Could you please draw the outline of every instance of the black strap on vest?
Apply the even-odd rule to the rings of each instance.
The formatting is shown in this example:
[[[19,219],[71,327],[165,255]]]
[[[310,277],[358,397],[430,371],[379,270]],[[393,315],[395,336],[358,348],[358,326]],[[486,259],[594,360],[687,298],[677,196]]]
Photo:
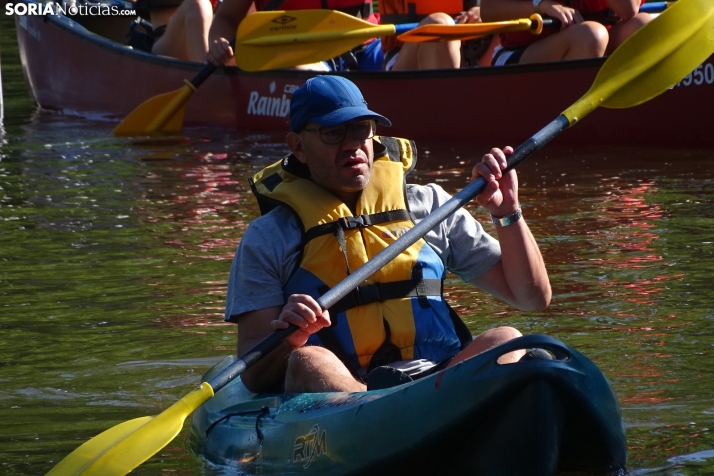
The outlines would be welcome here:
[[[413,220],[411,215],[406,209],[383,212],[369,215],[361,215],[357,217],[342,217],[335,221],[313,227],[305,232],[302,243],[303,247],[311,240],[323,235],[331,233],[335,236],[342,250],[345,260],[348,275],[351,274],[347,253],[346,238],[343,230],[348,230],[395,221],[404,220]]]
[[[420,303],[423,298],[426,302],[426,306],[429,307],[427,297],[432,296],[436,297],[441,296],[442,286],[442,281],[439,279],[421,279],[417,280],[406,280],[383,283],[378,282],[373,284],[359,286],[339,301],[332,306],[329,310],[333,315],[357,307],[368,304],[406,297],[419,297]],[[318,290],[322,295],[330,289],[326,286]]]
[[[343,230],[348,230],[396,221],[408,220],[413,222],[413,218],[409,211],[402,209],[366,215],[365,214],[355,217],[342,217],[333,222],[315,226],[306,231],[303,237],[303,246],[313,239],[326,234],[334,234],[337,227]]]
[[[367,373],[371,372],[374,368],[390,364],[390,363],[402,360],[401,350],[396,345],[391,342],[391,330],[388,321],[383,318],[383,323],[385,330],[385,339],[382,344],[373,355],[368,366]]]

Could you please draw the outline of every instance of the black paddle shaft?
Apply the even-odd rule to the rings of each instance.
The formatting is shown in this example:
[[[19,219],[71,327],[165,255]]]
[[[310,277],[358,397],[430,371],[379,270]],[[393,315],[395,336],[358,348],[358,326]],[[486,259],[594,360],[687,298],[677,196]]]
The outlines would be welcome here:
[[[470,201],[484,190],[487,182],[480,176],[411,229],[319,298],[317,300],[322,309],[328,309],[421,238],[450,215]],[[287,329],[276,330],[208,382],[215,393],[244,371],[280,345],[285,339],[299,328],[291,324]],[[504,172],[511,170],[569,126],[568,119],[561,115],[540,131],[515,149],[508,159],[508,165]]]
[[[209,61],[190,81],[190,82],[196,90],[218,67]],[[232,49],[233,48],[236,40],[234,39],[229,43]]]
[[[190,82],[196,89],[216,70],[217,66],[209,62],[197,73],[197,75],[192,78]]]

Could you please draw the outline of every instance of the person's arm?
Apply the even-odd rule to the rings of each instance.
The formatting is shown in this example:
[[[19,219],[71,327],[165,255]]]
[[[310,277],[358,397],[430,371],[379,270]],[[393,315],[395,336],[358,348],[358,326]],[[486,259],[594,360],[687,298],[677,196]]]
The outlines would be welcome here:
[[[488,271],[470,282],[521,310],[531,311],[542,310],[549,305],[552,293],[548,276],[539,248],[526,223],[524,217],[508,226],[496,226],[497,234],[501,249],[501,260]],[[503,150],[493,148],[473,170],[473,178],[483,176],[487,183],[486,188],[476,199],[480,205],[487,209],[492,216],[503,217],[511,215],[519,208],[517,176],[515,170],[502,174],[502,170],[506,168],[506,155],[512,153],[512,149],[508,146]]]
[[[219,66],[227,64],[233,57],[234,53],[229,43],[235,38],[236,33],[238,26],[248,13],[250,11],[252,0],[224,0],[216,11],[209,31],[208,40],[209,49],[207,55],[207,61]]]
[[[536,12],[531,0],[481,0],[480,13],[482,21],[487,22],[492,22],[513,20],[523,18],[528,18]],[[540,15],[558,19],[564,28],[571,24],[577,23],[581,23],[583,19],[579,11],[573,9],[553,0],[542,0],[539,6]],[[611,0],[614,1],[623,1],[621,0]]]
[[[608,2],[611,9],[618,17],[624,21],[630,20],[633,17],[639,12],[640,4],[640,0],[609,0]]]
[[[318,303],[308,295],[293,295],[288,299],[288,303],[284,307],[277,306],[244,313],[237,318],[238,324],[238,339],[237,352],[239,356],[250,350],[264,338],[275,330],[287,328],[289,324],[293,324],[301,328],[284,341],[279,347],[256,363],[242,374],[241,378],[246,387],[253,392],[270,392],[279,393],[283,391],[284,381],[290,353],[304,345],[311,334],[331,324],[328,311],[322,311]]]

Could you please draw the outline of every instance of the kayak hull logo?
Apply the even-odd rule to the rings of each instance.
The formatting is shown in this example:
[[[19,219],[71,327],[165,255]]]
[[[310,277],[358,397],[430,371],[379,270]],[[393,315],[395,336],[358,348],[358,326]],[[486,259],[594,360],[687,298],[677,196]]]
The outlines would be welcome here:
[[[326,430],[320,431],[319,427],[316,423],[311,429],[309,434],[296,438],[294,445],[293,463],[295,463],[304,461],[303,466],[304,470],[308,468],[315,458],[326,452]]]
[[[248,99],[247,114],[257,116],[286,117],[289,115],[290,105],[290,100],[288,94],[292,95],[297,86],[291,85],[285,85],[281,96],[275,96],[276,85],[274,81],[270,85],[270,94],[263,96],[257,91],[251,91]]]

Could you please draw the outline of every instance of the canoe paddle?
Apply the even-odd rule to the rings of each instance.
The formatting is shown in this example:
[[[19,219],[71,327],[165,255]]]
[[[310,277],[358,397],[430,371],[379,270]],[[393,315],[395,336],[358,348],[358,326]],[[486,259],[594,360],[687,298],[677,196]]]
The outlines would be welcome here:
[[[302,64],[309,64],[331,59],[344,53],[372,38],[402,33],[418,26],[418,24],[386,25],[376,25],[339,11],[317,9],[309,10],[256,12],[246,17],[239,26],[235,51],[235,63],[240,69],[251,72],[291,67]]]
[[[113,129],[112,134],[119,136],[128,136],[158,132],[179,132],[182,128],[186,105],[187,101],[197,89],[218,67],[208,62],[201,71],[191,80],[185,80],[185,85],[180,89],[150,98],[136,108],[118,125]]]
[[[499,22],[447,25],[390,24],[376,25],[338,11],[326,10],[286,11],[257,12],[247,16],[239,25],[235,53],[236,65],[243,70],[251,72],[293,67],[297,65],[314,63],[334,58],[372,38],[397,34],[400,41],[412,42],[465,40],[497,33],[528,30],[539,35],[544,27],[560,28],[560,21],[553,19],[543,19],[537,14],[530,18]],[[659,2],[650,11],[661,11],[667,6],[666,2]]]
[[[529,30],[534,34],[540,34],[544,28],[560,29],[561,23],[558,19],[544,18],[537,14],[533,14],[530,18],[498,22],[448,25],[444,24],[430,24],[419,26],[398,36],[399,40],[403,42],[428,42],[458,40],[466,40],[497,33],[504,33]],[[645,3],[639,8],[639,12],[660,13],[675,2],[668,2]],[[617,21],[617,18],[607,17],[609,18],[599,18],[601,22],[609,24]],[[593,20],[598,21],[598,17],[594,15]]]
[[[461,40],[466,40],[497,33],[503,33],[528,30],[535,34],[540,34],[544,27],[560,28],[561,24],[559,20],[550,18],[543,19],[539,14],[533,14],[531,18],[497,22],[448,25],[444,24],[429,24],[420,26],[398,36],[398,40],[405,42],[427,42]]]
[[[301,64],[309,64],[334,58],[372,38],[398,34],[401,41],[413,42],[468,39],[496,33],[524,30],[540,33],[544,25],[549,26],[555,20],[543,20],[540,16],[510,21],[456,25],[446,25],[390,24],[376,25],[338,11],[324,10],[301,10],[277,12],[257,12],[246,17],[239,27],[235,55],[237,67],[249,72],[292,67]],[[282,24],[283,28],[277,28],[275,24]]]
[[[714,52],[714,3],[710,0],[679,0],[657,18],[643,27],[621,45],[604,63],[589,91],[553,121],[517,148],[509,157],[507,170],[511,169],[566,129],[574,125],[599,106],[611,108],[624,108],[636,106],[666,91],[693,70]],[[182,428],[186,417],[244,371],[274,349],[297,328],[293,326],[287,329],[275,331],[220,373],[194,390],[156,417],[145,417],[122,423],[104,432],[80,446],[50,471],[48,475],[123,475],[134,469],[172,441]],[[480,176],[414,227],[317,300],[323,309],[327,309],[397,256],[451,214],[469,202],[485,189],[485,182]]]
[[[241,22],[237,30],[234,51],[237,66],[246,71],[255,71],[290,67],[322,61],[338,56],[372,38],[404,32],[414,28],[418,24],[390,25],[375,25],[340,12],[329,10],[298,10],[289,12],[283,11],[258,12],[246,16]],[[181,131],[187,101],[202,83],[218,68],[208,62],[201,71],[190,81],[186,80],[182,88],[150,98],[133,110],[113,131],[114,136],[128,136],[159,132],[172,133]]]

